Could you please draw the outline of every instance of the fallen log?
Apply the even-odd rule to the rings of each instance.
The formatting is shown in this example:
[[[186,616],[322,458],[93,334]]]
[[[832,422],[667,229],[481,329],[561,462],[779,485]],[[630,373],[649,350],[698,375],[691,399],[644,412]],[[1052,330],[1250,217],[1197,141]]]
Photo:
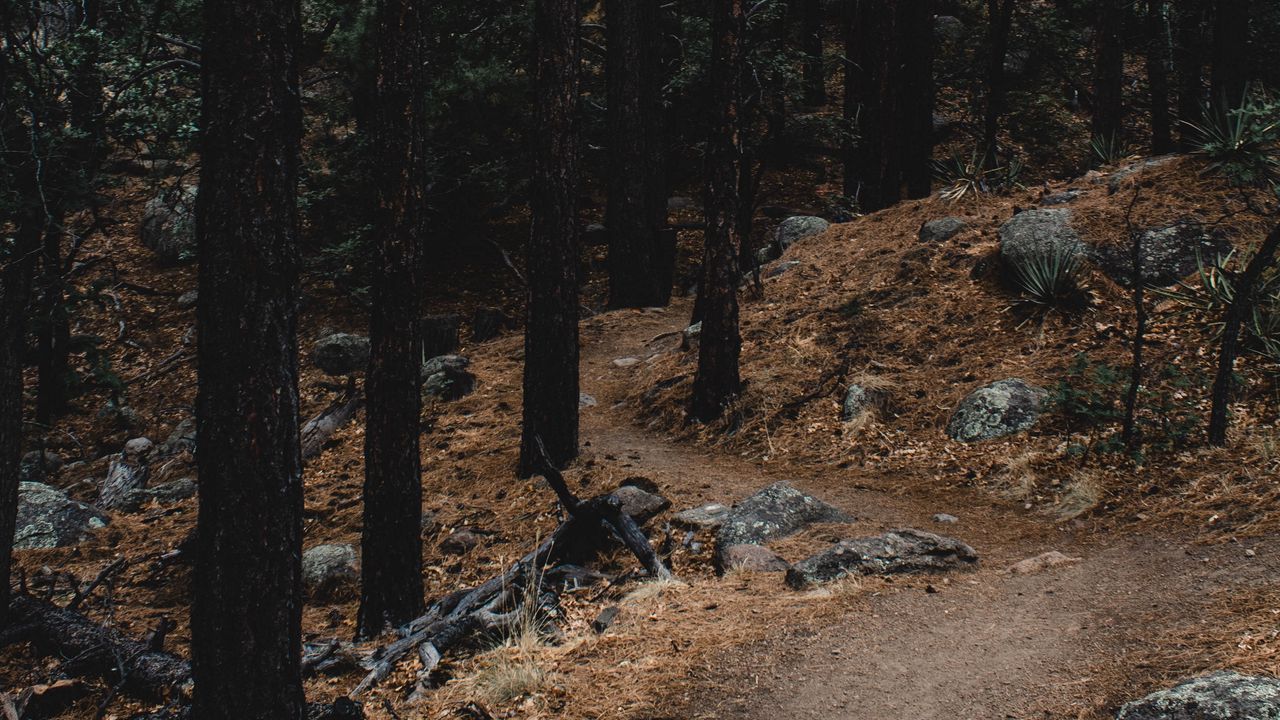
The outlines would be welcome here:
[[[325,445],[336,431],[350,422],[363,403],[363,395],[350,384],[344,395],[316,416],[305,423],[301,430],[301,447],[303,460],[308,460],[320,454]]]
[[[154,650],[145,643],[125,636],[116,630],[98,624],[79,613],[24,595],[17,595],[10,602],[10,624],[0,635],[0,647],[17,642],[30,642],[39,652],[66,658],[62,669],[66,674],[98,676],[118,687],[120,692],[138,698],[150,700],[162,699],[176,692],[184,696],[190,693],[191,668],[187,661],[170,653]]]

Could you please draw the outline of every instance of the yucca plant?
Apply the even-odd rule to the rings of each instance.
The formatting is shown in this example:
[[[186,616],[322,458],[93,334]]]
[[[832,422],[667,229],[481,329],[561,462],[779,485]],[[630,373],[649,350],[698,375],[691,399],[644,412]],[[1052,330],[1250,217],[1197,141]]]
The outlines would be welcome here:
[[[1062,246],[1020,258],[1011,262],[1015,282],[1021,293],[1020,304],[1044,311],[1055,309],[1066,311],[1075,311],[1084,307],[1088,299],[1088,292],[1082,281],[1082,264],[1078,248],[1071,246]]]
[[[1232,251],[1216,256],[1206,263],[1202,257],[1197,257],[1198,272],[1193,282],[1180,282],[1172,289],[1151,288],[1154,293],[1174,302],[1179,308],[1171,317],[1191,315],[1202,318],[1215,341],[1222,336],[1224,314],[1236,297],[1235,280],[1239,269],[1248,265],[1250,254]],[[1244,348],[1264,357],[1280,366],[1280,273],[1273,270],[1265,273],[1259,278],[1250,315],[1244,326]]]
[[[1093,136],[1090,142],[1090,147],[1096,159],[1103,165],[1111,165],[1117,163],[1129,155],[1129,148],[1114,134],[1106,136],[1100,134]]]
[[[1197,136],[1198,152],[1209,160],[1206,173],[1222,173],[1232,185],[1261,185],[1273,179],[1280,164],[1277,154],[1277,143],[1280,139],[1280,103],[1250,92],[1240,107],[1223,112],[1205,108],[1205,120],[1202,124],[1186,123]]]
[[[1012,158],[1007,165],[988,167],[984,153],[975,148],[967,158],[955,152],[949,160],[933,161],[934,174],[941,184],[947,186],[939,194],[944,200],[953,201],[987,192],[1020,187],[1018,180],[1025,165],[1017,158]]]

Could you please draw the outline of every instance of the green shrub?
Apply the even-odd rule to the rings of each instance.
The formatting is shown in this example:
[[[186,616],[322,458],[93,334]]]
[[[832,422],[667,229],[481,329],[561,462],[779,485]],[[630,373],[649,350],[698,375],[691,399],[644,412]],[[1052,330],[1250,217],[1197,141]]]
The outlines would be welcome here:
[[[1079,252],[1073,247],[1060,247],[1053,250],[1012,261],[1011,266],[1014,276],[1014,281],[1021,294],[1019,303],[1043,311],[1054,309],[1074,312],[1084,308],[1088,301],[1088,292],[1081,279],[1081,264]]]
[[[1280,164],[1277,154],[1277,143],[1280,139],[1280,103],[1267,97],[1251,93],[1239,108],[1223,112],[1206,109],[1203,124],[1188,124],[1197,136],[1198,152],[1206,157],[1209,162],[1206,172],[1221,173],[1233,186],[1261,185],[1273,179]]]

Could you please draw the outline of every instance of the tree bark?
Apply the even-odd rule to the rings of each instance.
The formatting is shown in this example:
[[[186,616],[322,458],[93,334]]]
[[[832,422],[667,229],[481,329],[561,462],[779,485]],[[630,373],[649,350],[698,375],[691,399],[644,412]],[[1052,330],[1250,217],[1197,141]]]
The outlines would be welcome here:
[[[1254,289],[1260,277],[1275,261],[1275,255],[1280,246],[1280,223],[1270,232],[1237,280],[1233,300],[1226,310],[1223,320],[1223,332],[1214,384],[1212,388],[1210,419],[1208,429],[1208,443],[1217,446],[1225,446],[1228,423],[1228,405],[1232,394],[1235,362],[1239,352],[1241,328],[1255,304]]]
[[[666,216],[662,155],[658,127],[661,115],[658,81],[657,0],[607,0],[605,7],[607,24],[607,90],[609,167],[606,224],[609,236],[610,307],[643,307],[666,304],[670,290],[661,286],[659,235]]]
[[[1000,118],[1004,111],[1006,88],[1004,69],[1016,0],[987,0],[988,22],[986,45],[988,49],[986,72],[987,96],[984,112],[983,132],[984,164],[989,169],[997,167],[999,155],[998,149]]]
[[[1240,107],[1243,102],[1248,81],[1250,56],[1249,41],[1250,0],[1218,0],[1215,4],[1215,14],[1211,79],[1211,103],[1218,114]]]
[[[861,211],[870,212],[890,206],[899,200],[901,175],[898,128],[894,126],[897,118],[897,82],[899,64],[895,46],[898,14],[887,0],[855,0],[849,47],[851,64],[846,66],[846,93],[845,118],[856,119],[857,137],[845,166],[844,194],[857,198]]]
[[[1179,148],[1184,151],[1193,149],[1197,135],[1192,125],[1202,121],[1203,85],[1203,70],[1205,62],[1205,46],[1204,29],[1205,13],[1202,0],[1175,0],[1174,5],[1176,23],[1175,30],[1176,38],[1174,59],[1178,81],[1177,104],[1177,118],[1179,122]]]
[[[933,112],[935,95],[933,72],[934,40],[933,24],[934,0],[915,0],[897,4],[900,57],[902,77],[895,85],[900,89],[901,105],[902,167],[908,198],[922,198],[930,195],[932,188]]]
[[[822,0],[802,0],[801,15],[801,51],[804,55],[803,76],[803,95],[805,104],[811,106],[823,106],[827,101],[823,38],[823,13]]]
[[[1169,26],[1166,14],[1167,3],[1163,0],[1147,0],[1145,24],[1147,46],[1146,51],[1146,69],[1151,109],[1151,149],[1154,154],[1164,154],[1172,151],[1173,147],[1169,101]]]
[[[301,125],[298,53],[301,30],[299,1],[222,0],[203,5],[201,175],[196,210],[199,265],[197,430],[200,479],[196,563],[192,596],[193,716],[199,720],[298,719],[304,715],[300,665],[302,488],[298,416],[297,311],[299,260],[296,203]]]
[[[1122,131],[1123,108],[1122,101],[1124,48],[1123,35],[1125,13],[1124,6],[1125,0],[1097,0],[1095,31],[1096,35],[1091,128],[1094,138],[1110,143],[1117,141]]]
[[[535,109],[536,134],[531,204],[532,224],[527,256],[529,278],[525,348],[523,420],[519,473],[524,478],[535,472],[536,453],[535,438],[542,437],[552,462],[562,468],[578,455],[579,350],[578,343],[578,229],[577,225],[579,17],[575,0],[536,0],[534,11],[536,47],[533,71],[536,98]]]
[[[378,162],[374,172],[377,194],[375,217],[377,260],[373,272],[370,324],[371,351],[366,383],[365,481],[361,549],[361,594],[356,634],[365,638],[376,636],[387,626],[397,626],[423,613],[424,605],[422,578],[420,430],[422,345],[419,326],[425,177],[424,122],[420,107],[423,96],[423,8],[413,0],[380,0],[377,9],[377,78],[372,139]]]
[[[737,255],[740,239],[738,226],[739,206],[738,186],[742,151],[739,121],[741,69],[743,61],[743,42],[746,24],[743,0],[714,0],[712,8],[712,52],[709,71],[713,113],[707,153],[705,201],[706,222],[700,303],[702,328],[697,371],[693,388],[691,416],[703,422],[720,416],[728,402],[741,391],[739,360],[741,345],[737,291],[739,273]]]

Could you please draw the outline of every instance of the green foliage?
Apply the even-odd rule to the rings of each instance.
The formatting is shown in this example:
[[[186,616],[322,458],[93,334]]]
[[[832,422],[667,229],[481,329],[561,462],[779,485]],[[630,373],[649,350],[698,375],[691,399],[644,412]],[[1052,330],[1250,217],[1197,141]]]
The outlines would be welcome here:
[[[1065,311],[1078,311],[1087,305],[1088,292],[1082,281],[1080,253],[1075,247],[1066,246],[1012,261],[1011,266],[1014,276],[1014,281],[1021,293],[1020,302],[1042,311],[1054,309]]]
[[[1105,363],[1092,361],[1085,353],[1078,353],[1065,374],[1051,389],[1047,400],[1048,406],[1066,419],[1071,430],[1076,431],[1101,425],[1119,422],[1125,416],[1121,402],[1128,377],[1124,372]]]
[[[973,197],[979,194],[1021,187],[1019,180],[1025,165],[1017,158],[1011,159],[1008,164],[987,167],[985,154],[974,148],[967,158],[955,152],[950,159],[933,162],[935,176],[939,182],[946,186],[939,194],[948,201],[956,201],[966,197]]]
[[[1258,93],[1250,93],[1241,106],[1223,113],[1206,107],[1204,122],[1200,125],[1188,123],[1197,136],[1198,152],[1205,156],[1209,163],[1205,171],[1222,174],[1233,185],[1242,186],[1261,185],[1273,179],[1280,164],[1280,159],[1277,155],[1277,144],[1280,140],[1280,102]]]
[[[1113,165],[1122,160],[1130,154],[1129,148],[1125,145],[1121,139],[1114,135],[1108,137],[1101,135],[1094,135],[1090,142],[1090,148],[1096,160],[1102,165]]]

